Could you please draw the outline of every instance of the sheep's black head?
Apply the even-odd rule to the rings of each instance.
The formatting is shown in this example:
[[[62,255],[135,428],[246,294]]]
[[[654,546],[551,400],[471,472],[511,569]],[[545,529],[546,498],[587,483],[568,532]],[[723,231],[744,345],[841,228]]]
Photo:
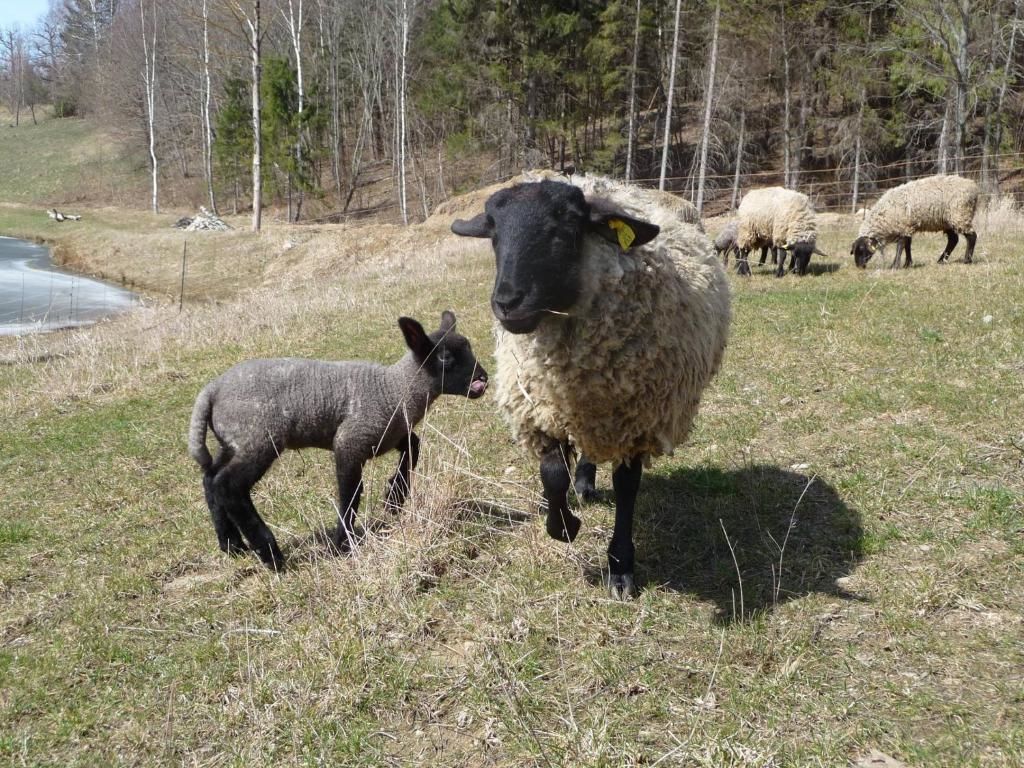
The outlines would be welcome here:
[[[878,241],[874,238],[864,236],[860,236],[852,243],[850,254],[854,256],[856,266],[860,268],[866,268],[867,263],[878,249],[879,245]]]
[[[398,322],[408,346],[417,362],[428,372],[437,384],[436,393],[462,395],[474,399],[483,395],[487,386],[488,374],[475,357],[468,339],[455,331],[456,318],[452,311],[444,311],[439,330],[428,335],[420,323],[412,318],[400,317]]]
[[[491,239],[496,259],[496,277],[491,299],[492,312],[504,328],[513,333],[530,333],[548,315],[568,312],[579,299],[583,286],[583,262],[581,251],[584,236],[591,231],[626,248],[642,245],[657,236],[660,228],[614,209],[607,201],[586,199],[579,188],[571,184],[546,180],[500,190],[487,200],[484,212],[469,220],[455,220],[451,230],[460,235]]]

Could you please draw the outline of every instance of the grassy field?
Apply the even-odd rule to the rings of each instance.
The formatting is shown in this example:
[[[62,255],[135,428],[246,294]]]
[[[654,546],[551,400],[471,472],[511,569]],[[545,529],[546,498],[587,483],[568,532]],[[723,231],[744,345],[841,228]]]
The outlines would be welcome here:
[[[0,206],[0,232],[53,239],[82,266],[147,289],[149,300],[134,314],[85,330],[0,342],[0,765],[151,765],[840,766],[878,750],[912,766],[1015,766],[1024,764],[1024,307],[1024,218],[1007,208],[980,217],[978,264],[935,265],[942,238],[915,239],[916,269],[856,271],[845,254],[857,224],[847,217],[827,217],[822,245],[836,258],[817,260],[809,277],[734,279],[735,318],[725,366],[707,394],[691,444],[646,473],[637,516],[639,599],[626,605],[608,600],[599,580],[614,513],[610,496],[583,509],[584,530],[572,547],[548,540],[536,511],[541,491],[534,464],[513,445],[490,400],[443,399],[421,427],[424,456],[405,513],[393,518],[380,505],[391,457],[370,464],[361,521],[367,538],[354,557],[332,558],[322,540],[334,517],[333,466],[325,451],[285,455],[257,489],[256,502],[290,558],[290,569],[273,576],[250,558],[230,559],[218,552],[195,468],[184,449],[191,400],[208,379],[240,359],[271,354],[391,360],[403,352],[396,317],[408,313],[435,327],[442,309],[453,308],[485,365],[493,367],[488,304],[494,263],[485,245],[447,237],[443,220],[408,229],[270,226],[260,238],[243,231],[190,237],[185,312],[176,311],[182,235],[167,229],[172,218],[98,209],[77,228],[55,228],[33,208]]]

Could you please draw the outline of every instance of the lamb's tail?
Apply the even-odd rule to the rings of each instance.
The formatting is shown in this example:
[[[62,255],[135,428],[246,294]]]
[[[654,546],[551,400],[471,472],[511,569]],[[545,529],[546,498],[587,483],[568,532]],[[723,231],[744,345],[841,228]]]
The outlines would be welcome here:
[[[814,247],[813,253],[827,258],[831,258],[830,256],[822,251],[816,246]]]
[[[212,400],[210,388],[208,385],[201,391],[196,400],[191,417],[188,438],[188,449],[191,456],[200,466],[204,471],[208,471],[212,464],[212,457],[206,445],[206,436],[212,410]]]

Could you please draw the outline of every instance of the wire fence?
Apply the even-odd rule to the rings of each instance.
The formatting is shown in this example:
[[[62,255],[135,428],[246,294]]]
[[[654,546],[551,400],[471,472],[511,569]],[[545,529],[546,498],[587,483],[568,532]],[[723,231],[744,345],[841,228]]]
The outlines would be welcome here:
[[[795,174],[795,181],[790,187],[808,195],[819,212],[849,213],[868,205],[889,189],[910,181],[940,173],[937,161],[908,160],[880,164],[863,163],[856,181],[852,164],[829,167],[800,168]],[[995,197],[1010,197],[1018,204],[1024,203],[1024,153],[1014,152],[988,155],[970,155],[962,157],[959,175],[979,181],[982,201]],[[705,174],[705,215],[712,215],[730,210],[736,177],[734,172]],[[770,170],[740,172],[737,205],[745,192],[755,188],[783,184],[784,171]],[[694,173],[667,177],[666,185],[677,193],[693,198],[697,181]],[[633,179],[636,183],[647,186],[658,185],[659,177]],[[946,173],[955,173],[950,166]]]

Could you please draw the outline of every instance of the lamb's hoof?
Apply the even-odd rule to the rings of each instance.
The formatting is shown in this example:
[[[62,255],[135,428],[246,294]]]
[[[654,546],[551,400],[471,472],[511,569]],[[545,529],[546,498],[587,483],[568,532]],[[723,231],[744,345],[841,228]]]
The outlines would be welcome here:
[[[623,601],[633,599],[636,595],[636,588],[633,574],[610,574],[608,582],[609,596],[613,599]]]
[[[564,543],[571,543],[577,536],[581,526],[581,520],[568,511],[560,515],[556,514],[548,513],[546,520],[546,529],[550,537]]]

